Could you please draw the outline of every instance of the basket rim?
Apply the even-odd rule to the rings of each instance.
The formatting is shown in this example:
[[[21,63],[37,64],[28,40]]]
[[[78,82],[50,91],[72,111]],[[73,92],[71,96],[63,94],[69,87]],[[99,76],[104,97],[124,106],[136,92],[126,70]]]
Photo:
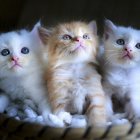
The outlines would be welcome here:
[[[79,138],[81,139],[90,138],[94,139],[95,138],[101,139],[108,138],[122,137],[134,134],[136,138],[137,137],[140,135],[140,121],[130,122],[128,122],[124,124],[115,125],[103,126],[90,126],[81,128],[67,127],[59,128],[61,127],[51,127],[46,125],[42,125],[37,123],[21,121],[22,120],[17,120],[4,114],[0,114],[0,132],[3,132],[9,134],[7,135],[12,135],[21,137],[36,137],[40,138],[44,137],[51,138],[60,138],[58,139],[70,137],[78,139]]]

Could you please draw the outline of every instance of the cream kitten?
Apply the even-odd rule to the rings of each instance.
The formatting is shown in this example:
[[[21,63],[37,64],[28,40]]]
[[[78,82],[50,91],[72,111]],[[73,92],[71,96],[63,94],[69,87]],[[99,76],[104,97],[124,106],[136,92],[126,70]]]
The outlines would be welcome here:
[[[105,22],[104,43],[104,61],[103,68],[104,74],[103,83],[107,97],[108,102],[107,106],[108,114],[110,114],[110,118],[113,114],[112,106],[112,102],[111,99],[112,95],[116,96],[121,102],[125,104],[125,110],[129,118],[131,119],[140,117],[140,105],[139,107],[140,99],[140,76],[139,78],[140,68],[139,64],[140,62],[140,31],[132,28],[130,27],[126,27],[118,26],[114,25],[111,21],[107,20]]]
[[[38,27],[41,26],[37,24],[33,29],[31,32],[30,32],[26,30],[21,30],[17,32],[13,31],[13,32],[4,33],[0,35],[0,89],[2,89],[5,93],[1,94],[0,101],[0,112],[3,112],[8,105],[9,104],[8,97],[12,100],[20,99],[24,102],[25,99],[28,98],[32,99],[34,103],[38,105],[38,111],[43,115],[44,119],[47,119],[48,115],[50,112],[50,107],[48,103],[47,96],[44,85],[42,77],[43,73],[42,54],[42,50],[41,46],[43,47],[40,41],[39,40],[38,31]]]
[[[46,29],[40,28],[40,34],[42,34],[42,38],[48,42],[47,46],[48,58],[48,62],[47,66],[48,66],[46,73],[47,86],[49,95],[49,98],[51,105],[53,113],[55,114],[62,120],[66,123],[71,123],[71,114],[82,114],[86,108],[86,113],[88,117],[88,125],[96,124],[94,125],[104,124],[106,121],[105,98],[101,83],[101,77],[98,73],[96,69],[96,55],[98,44],[98,40],[96,23],[94,21],[88,24],[81,22],[73,22],[61,24],[55,27],[50,34]]]

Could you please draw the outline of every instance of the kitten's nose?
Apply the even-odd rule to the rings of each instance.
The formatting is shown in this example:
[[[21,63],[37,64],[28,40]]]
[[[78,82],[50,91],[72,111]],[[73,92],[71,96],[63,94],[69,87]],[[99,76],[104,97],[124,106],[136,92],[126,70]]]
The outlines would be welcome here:
[[[130,48],[126,47],[125,46],[124,50],[130,53],[132,50]]]
[[[80,40],[80,38],[76,37],[75,36],[74,41],[75,41],[79,42]]]
[[[13,61],[18,61],[20,59],[18,57],[14,56],[12,56],[11,59]]]

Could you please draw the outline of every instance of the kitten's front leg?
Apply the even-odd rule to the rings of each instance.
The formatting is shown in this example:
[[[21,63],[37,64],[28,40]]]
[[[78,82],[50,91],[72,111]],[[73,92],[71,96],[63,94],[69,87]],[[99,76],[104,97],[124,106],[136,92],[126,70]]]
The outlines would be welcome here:
[[[10,101],[9,100],[8,96],[6,95],[4,94],[6,93],[1,93],[0,96],[0,113],[3,113],[8,106]]]
[[[39,106],[40,109],[42,113],[44,119],[47,124],[47,125],[55,127],[63,127],[65,125],[62,119],[61,119],[57,116],[51,113],[53,112],[51,111],[50,107],[47,107],[46,109],[46,104],[48,103],[43,102],[45,103],[42,102]]]
[[[126,104],[125,109],[129,119],[132,120],[132,119],[136,119],[140,118],[140,104],[139,106],[140,102],[140,93],[131,93],[130,97]]]
[[[88,120],[88,124],[91,125],[105,125],[107,121],[106,107],[105,104],[105,97],[103,93],[102,95],[102,91],[100,94],[100,92],[98,93],[94,94],[96,93],[91,94],[88,96],[90,100],[90,104],[87,110]]]
[[[67,96],[69,95],[67,95],[68,93],[68,88],[66,84],[64,83],[66,82],[59,83],[58,81],[58,84],[55,80],[56,83],[51,84],[51,86],[48,86],[49,96],[49,98],[53,114],[57,115],[59,119],[63,121],[64,123],[69,124],[70,124],[72,120],[72,115],[71,117],[70,111],[69,113],[66,109],[69,102],[69,100]],[[53,88],[52,86],[53,84]]]
[[[28,95],[31,100],[31,102],[29,102],[26,100],[25,99],[25,103],[28,107],[32,108],[34,103],[34,105],[37,105],[37,108],[35,107],[40,114],[41,115],[43,116],[44,121],[46,121],[47,123],[49,115],[51,112],[51,110],[47,95],[47,93],[44,88],[45,87],[39,86],[38,87],[39,83],[37,86],[36,82],[34,85],[32,82],[33,87],[32,85],[31,88],[29,87],[27,92],[26,93],[28,98]]]
[[[105,102],[106,106],[107,117],[109,121],[112,121],[113,115],[114,114],[113,109],[112,103],[111,96],[107,95],[105,95],[105,100],[106,98]]]
[[[62,97],[61,99],[59,95],[59,98],[55,99],[57,100],[53,99],[52,104],[52,110],[54,114],[58,116],[58,118],[64,122],[64,123],[69,124],[71,123],[72,119],[72,117],[70,113],[65,110],[67,103],[65,102],[65,98]]]

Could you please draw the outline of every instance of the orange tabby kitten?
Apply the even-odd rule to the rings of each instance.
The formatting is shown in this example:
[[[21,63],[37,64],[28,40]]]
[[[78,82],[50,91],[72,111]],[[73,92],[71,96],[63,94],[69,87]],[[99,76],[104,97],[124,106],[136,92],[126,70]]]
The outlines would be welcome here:
[[[94,125],[103,124],[107,121],[106,120],[105,99],[103,90],[101,84],[101,77],[96,70],[96,58],[98,42],[97,30],[96,23],[93,21],[88,24],[81,22],[73,22],[69,23],[61,24],[53,28],[54,29],[50,32],[43,28],[40,28],[40,34],[44,40],[44,42],[47,42],[48,61],[46,74],[47,84],[50,102],[52,107],[53,113],[57,115],[60,119],[66,123],[71,123],[71,114],[76,114],[74,113],[82,114],[86,107],[86,112],[88,119],[88,125],[96,124]]]

